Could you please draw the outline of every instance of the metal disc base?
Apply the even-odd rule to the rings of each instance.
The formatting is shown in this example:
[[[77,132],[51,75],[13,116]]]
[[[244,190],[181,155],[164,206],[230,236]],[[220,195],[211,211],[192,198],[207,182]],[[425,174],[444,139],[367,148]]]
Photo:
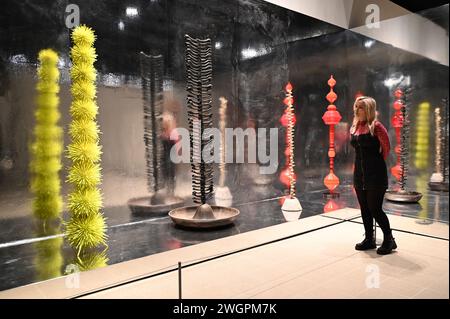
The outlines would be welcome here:
[[[188,206],[174,209],[168,213],[175,224],[183,227],[201,229],[213,228],[227,225],[233,223],[234,221],[240,213],[238,209],[219,206],[209,206],[207,203],[200,206]]]
[[[390,201],[408,203],[416,203],[422,198],[423,194],[418,192],[412,191],[406,191],[398,190],[400,191],[387,190],[385,194],[385,198]]]
[[[155,201],[153,195],[151,196],[138,197],[130,199],[127,203],[133,214],[155,214],[166,213],[175,208],[180,207],[186,202],[181,198],[176,196],[167,196],[162,200],[159,199]]]
[[[340,197],[340,193],[338,192],[333,192],[327,191],[323,193],[323,198],[330,199],[338,198]]]
[[[434,191],[440,191],[449,192],[449,183],[447,182],[429,182],[428,184],[430,189]]]

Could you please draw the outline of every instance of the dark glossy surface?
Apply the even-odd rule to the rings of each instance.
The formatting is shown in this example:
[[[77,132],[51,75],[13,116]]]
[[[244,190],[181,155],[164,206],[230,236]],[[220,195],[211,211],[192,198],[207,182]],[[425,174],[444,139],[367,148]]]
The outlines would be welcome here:
[[[99,123],[101,131],[104,210],[108,226],[108,263],[112,264],[160,252],[277,224],[285,221],[277,198],[286,193],[278,177],[285,164],[284,150],[285,132],[279,121],[284,109],[282,105],[283,88],[288,80],[292,82],[297,120],[295,132],[295,158],[297,178],[297,194],[303,207],[302,218],[324,212],[324,207],[359,207],[351,187],[354,153],[348,142],[354,96],[359,92],[372,96],[377,100],[380,119],[388,129],[392,144],[395,139],[394,129],[390,126],[394,86],[386,85],[403,76],[410,77],[413,88],[410,113],[414,119],[419,104],[426,101],[431,104],[430,117],[442,98],[448,95],[448,67],[413,54],[298,13],[281,8],[260,0],[126,0],[75,0],[69,2],[80,6],[81,22],[93,27],[97,35],[96,47],[97,52]],[[178,127],[187,127],[185,94],[184,33],[199,37],[211,37],[213,44],[213,97],[216,122],[219,96],[228,98],[227,127],[279,128],[278,171],[265,177],[259,174],[257,164],[228,164],[225,185],[229,187],[233,196],[232,205],[240,210],[241,214],[233,226],[209,232],[194,232],[176,228],[167,216],[151,218],[132,214],[126,203],[131,198],[148,195],[146,188],[142,116],[142,97],[138,56],[141,51],[164,56],[164,73],[165,111],[172,113]],[[61,88],[60,95],[61,124],[65,132],[65,147],[69,142],[67,132],[70,121],[69,31],[64,25],[67,0],[50,1],[38,0],[0,0],[0,289],[5,289],[61,275],[74,260],[73,250],[59,238],[26,244],[26,240],[59,233],[58,229],[48,228],[46,232],[38,231],[31,210],[28,169],[29,160],[28,147],[32,136],[37,54],[40,49],[51,47],[60,53]],[[409,187],[425,194],[418,205],[396,205],[385,202],[384,207],[387,212],[419,218],[448,221],[448,193],[427,192],[426,186],[434,167],[434,124],[430,124],[429,167],[421,171],[414,167],[414,146],[411,155]],[[341,197],[330,204],[322,197],[323,179],[328,172],[328,129],[321,120],[328,104],[325,97],[329,89],[327,81],[332,73],[336,79],[337,107],[343,119],[336,129],[336,172],[341,182]],[[175,194],[187,200],[185,205],[190,205],[191,182],[188,164],[177,165]],[[421,13],[424,17],[437,17],[439,24],[448,26],[448,6]],[[64,199],[68,194],[67,168],[61,172]],[[126,17],[126,7],[137,8],[138,16]],[[392,150],[387,162],[389,168],[395,164],[395,155]],[[415,122],[411,126],[411,144],[415,145]],[[62,220],[69,220],[68,213],[62,213]],[[64,168],[70,165],[64,157]]]
[[[135,217],[127,206],[107,208],[104,212],[108,219],[108,246],[107,253],[109,265],[165,251],[237,234],[286,222],[281,209],[280,198],[237,205],[240,212],[239,216],[232,225],[212,230],[190,230],[176,227],[167,215],[153,218]],[[35,231],[36,227],[29,224],[29,219],[12,219],[6,224],[3,220],[0,225],[2,232],[2,247],[6,244],[11,246],[0,248],[0,290],[6,289],[62,275],[65,269],[74,263],[75,257],[73,250],[61,239],[48,239],[33,243],[5,242],[6,238],[18,238],[17,229],[28,229],[28,233],[21,232],[21,239],[39,236]],[[387,213],[415,218],[430,223],[437,221],[448,223],[449,217],[448,209],[449,201],[448,193],[425,192],[425,196],[420,204],[395,204],[385,201],[383,208]],[[329,201],[323,198],[323,189],[313,192],[300,194],[299,197],[303,210],[300,218],[305,218],[319,214],[326,214]],[[334,209],[346,207],[359,208],[352,186],[343,186],[339,189],[340,197],[334,200]],[[56,268],[52,275],[47,274],[51,267]]]

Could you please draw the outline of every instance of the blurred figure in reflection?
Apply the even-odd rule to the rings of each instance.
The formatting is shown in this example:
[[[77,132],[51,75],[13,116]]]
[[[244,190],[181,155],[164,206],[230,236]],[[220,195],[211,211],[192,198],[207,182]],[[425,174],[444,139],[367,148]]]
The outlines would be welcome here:
[[[356,244],[355,250],[367,250],[376,248],[376,244],[373,232],[373,218],[377,222],[383,232],[384,238],[382,245],[378,248],[377,253],[383,255],[391,253],[397,246],[393,237],[388,218],[382,207],[385,192],[388,187],[388,182],[387,169],[385,161],[388,156],[390,149],[390,144],[388,134],[386,128],[377,120],[376,111],[376,102],[372,97],[361,96],[356,99],[353,107],[354,111],[354,116],[352,125],[350,129],[351,137],[351,144],[355,149],[355,164],[353,180],[355,189],[360,207],[365,230],[365,239],[360,243]]]
[[[170,159],[170,152],[173,145],[175,144],[177,148],[182,144],[177,142],[179,141],[179,135],[177,132],[177,126],[175,118],[170,112],[165,111],[162,115],[162,132],[161,136],[165,161],[161,162],[163,172],[162,176],[166,176],[167,187],[169,193],[173,193],[175,186],[175,167],[174,163]],[[177,139],[170,140],[171,133],[178,137]],[[178,153],[182,150],[176,149]]]

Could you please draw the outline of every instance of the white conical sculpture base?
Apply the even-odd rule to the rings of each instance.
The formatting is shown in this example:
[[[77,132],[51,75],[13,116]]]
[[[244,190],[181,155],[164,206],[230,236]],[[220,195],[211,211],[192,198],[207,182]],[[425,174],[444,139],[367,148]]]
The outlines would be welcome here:
[[[299,219],[301,215],[302,209],[302,207],[298,199],[296,197],[288,198],[290,197],[286,198],[281,208],[285,219],[287,221],[294,221]]]
[[[215,190],[215,201],[216,205],[227,207],[231,206],[233,197],[232,196],[229,188],[225,186],[217,186]]]
[[[440,173],[433,173],[430,179],[430,182],[438,183],[439,182],[443,182],[444,179],[442,174]]]

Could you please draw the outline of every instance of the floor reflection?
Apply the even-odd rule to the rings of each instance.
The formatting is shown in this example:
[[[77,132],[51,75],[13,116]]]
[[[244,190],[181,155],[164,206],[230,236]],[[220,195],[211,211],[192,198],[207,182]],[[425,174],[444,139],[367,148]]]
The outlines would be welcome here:
[[[286,222],[330,212],[343,207],[359,208],[352,185],[340,185],[339,190],[341,196],[337,199],[324,199],[322,190],[297,194],[303,208],[301,216],[282,213],[280,197],[235,205],[242,213],[233,225],[208,231],[194,231],[175,227],[168,216],[141,216],[133,215],[126,204],[119,206],[105,208],[104,213],[108,220],[108,251],[102,247],[77,254],[62,238],[59,224],[49,224],[34,231],[29,218],[19,218],[8,221],[8,227],[2,227],[4,231],[1,236],[0,249],[0,290],[7,289],[79,271],[89,270],[165,251],[188,246]],[[418,204],[402,204],[385,201],[384,208],[387,213],[416,218],[418,223],[441,221],[448,223],[448,193],[438,193],[423,189],[424,197]],[[248,198],[252,196],[241,190],[236,193],[236,199]],[[274,186],[266,185],[265,190]],[[16,230],[21,230],[18,235]]]

